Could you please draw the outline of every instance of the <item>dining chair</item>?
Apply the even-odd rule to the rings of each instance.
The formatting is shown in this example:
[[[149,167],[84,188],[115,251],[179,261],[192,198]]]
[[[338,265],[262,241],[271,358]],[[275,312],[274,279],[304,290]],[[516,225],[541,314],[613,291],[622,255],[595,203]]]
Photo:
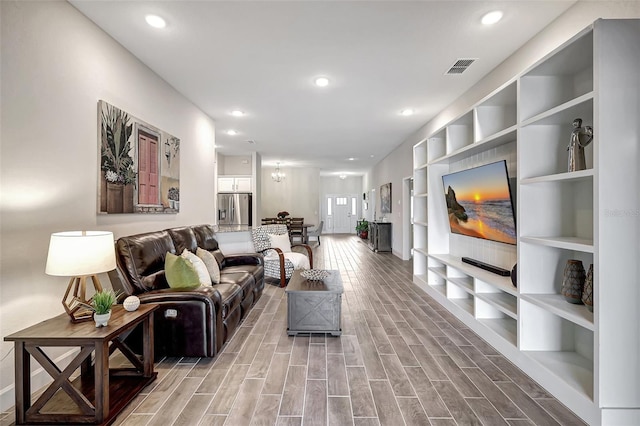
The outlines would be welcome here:
[[[306,243],[304,240],[304,231],[303,226],[304,222],[304,218],[291,218],[291,221],[289,225],[289,231],[290,239],[292,243],[297,239],[299,239],[301,243]]]
[[[324,223],[324,221],[320,221],[319,225],[315,228],[311,230],[308,231],[307,236],[307,240],[311,237],[316,237],[317,239],[318,245],[320,245],[320,236],[322,232]]]

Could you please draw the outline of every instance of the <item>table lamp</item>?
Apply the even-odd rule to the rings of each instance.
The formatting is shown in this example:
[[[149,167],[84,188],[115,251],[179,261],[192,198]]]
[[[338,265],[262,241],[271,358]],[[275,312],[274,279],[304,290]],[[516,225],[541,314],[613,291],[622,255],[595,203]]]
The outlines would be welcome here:
[[[71,231],[55,233],[51,235],[45,273],[54,276],[72,276],[62,300],[63,307],[74,323],[92,319],[92,312],[81,304],[90,304],[90,300],[86,299],[86,278],[90,276],[96,291],[102,291],[101,284],[96,274],[102,273],[115,269],[116,265],[113,233],[104,231]]]

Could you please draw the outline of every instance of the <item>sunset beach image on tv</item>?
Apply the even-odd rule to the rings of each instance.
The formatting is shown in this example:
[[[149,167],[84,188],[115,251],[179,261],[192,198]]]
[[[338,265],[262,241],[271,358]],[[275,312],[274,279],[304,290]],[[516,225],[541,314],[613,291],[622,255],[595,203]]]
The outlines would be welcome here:
[[[451,233],[453,233],[516,245],[516,234],[514,213],[505,160],[442,176]]]

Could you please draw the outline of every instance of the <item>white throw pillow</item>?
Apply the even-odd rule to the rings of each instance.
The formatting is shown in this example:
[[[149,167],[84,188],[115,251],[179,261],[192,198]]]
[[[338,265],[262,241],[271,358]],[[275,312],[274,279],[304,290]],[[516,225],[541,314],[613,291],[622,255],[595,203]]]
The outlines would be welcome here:
[[[213,254],[208,251],[198,247],[196,253],[197,257],[201,259],[204,263],[209,274],[212,283],[217,285],[220,281],[220,271],[218,263]]]
[[[202,286],[210,286],[213,284],[206,266],[202,260],[197,256],[189,251],[185,248],[181,255],[185,259],[192,263],[198,275],[199,281]]]
[[[305,254],[294,252],[286,253],[285,252],[284,257],[292,262],[294,266],[294,270],[305,269],[310,269],[310,265],[309,258]]]
[[[291,246],[288,234],[276,235],[268,233],[272,248],[279,248],[284,253],[291,252]]]

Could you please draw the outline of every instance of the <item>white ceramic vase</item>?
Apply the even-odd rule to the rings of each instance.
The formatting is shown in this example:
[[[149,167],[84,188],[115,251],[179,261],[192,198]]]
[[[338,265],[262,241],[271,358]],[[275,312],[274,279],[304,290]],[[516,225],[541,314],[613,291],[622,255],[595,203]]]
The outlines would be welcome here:
[[[111,315],[111,311],[107,312],[109,313],[104,314],[100,314],[94,313],[94,320],[96,324],[96,327],[108,326],[108,320],[110,319]]]

